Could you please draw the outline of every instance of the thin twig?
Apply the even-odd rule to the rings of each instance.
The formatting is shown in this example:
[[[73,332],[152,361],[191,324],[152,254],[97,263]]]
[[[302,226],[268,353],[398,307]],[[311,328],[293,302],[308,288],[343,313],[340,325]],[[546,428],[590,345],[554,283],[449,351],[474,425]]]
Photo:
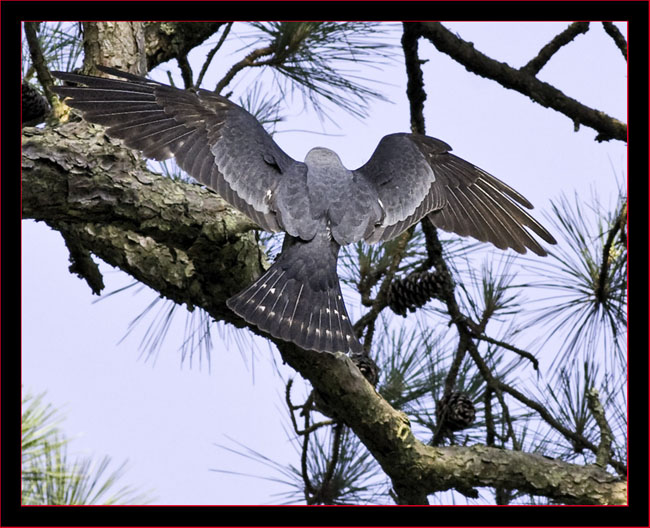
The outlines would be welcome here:
[[[334,438],[332,447],[331,458],[327,466],[326,471],[321,484],[321,488],[328,489],[332,480],[340,455],[340,448],[342,435],[344,427],[342,423],[338,423],[334,428],[333,432]]]
[[[185,89],[192,89],[194,86],[192,69],[188,59],[187,55],[179,55],[176,59],[181,72],[181,76],[183,80]]]
[[[445,381],[445,387],[443,395],[443,398],[450,395],[454,388],[460,367],[461,364],[467,352],[469,338],[467,334],[461,332],[457,349],[452,363],[447,374]],[[436,428],[432,439],[431,444],[435,446],[439,444],[442,439],[444,431],[443,425],[445,421],[445,416],[443,415],[436,425]]]
[[[619,49],[623,55],[623,56],[627,62],[627,43],[624,37],[616,26],[611,22],[603,22],[603,26],[608,35],[612,38]]]
[[[610,427],[606,419],[604,409],[600,401],[598,390],[593,387],[587,391],[587,401],[588,407],[592,414],[600,430],[600,440],[596,454],[596,464],[604,468],[608,465],[612,448],[613,435]]]
[[[306,501],[309,501],[309,495],[314,493],[314,488],[309,478],[307,461],[309,440],[310,434],[308,433],[303,435],[303,442],[301,456],[301,473],[305,487],[304,492]],[[309,423],[310,413],[306,412],[304,416],[304,430],[309,430]]]
[[[37,33],[39,22],[24,22],[25,35],[28,45],[32,64],[36,72],[37,78],[43,89],[44,94],[51,107],[55,109],[61,106],[58,102],[58,97],[53,93],[54,81],[48,69],[46,61],[41,48]]]
[[[486,445],[493,446],[496,434],[493,415],[492,412],[492,395],[493,391],[490,387],[486,387],[484,398],[484,411],[486,427]]]
[[[232,66],[225,76],[220,80],[215,89],[215,93],[220,93],[232,80],[240,71],[247,67],[263,65],[255,62],[257,59],[263,56],[272,55],[274,52],[274,48],[270,46],[265,46],[267,47],[259,48],[253,51],[243,59]]]
[[[563,31],[555,37],[546,45],[541,49],[537,56],[532,59],[523,67],[520,70],[532,75],[536,75],[561,47],[569,43],[578,35],[587,32],[589,28],[589,22],[574,22]]]
[[[295,433],[300,436],[308,435],[322,427],[332,425],[337,422],[333,420],[327,420],[315,423],[311,425],[306,425],[304,429],[299,429],[294,413],[297,410],[302,410],[304,416],[308,416],[310,412],[313,401],[313,397],[310,395],[304,404],[300,405],[294,405],[291,400],[290,393],[293,382],[291,378],[287,383],[285,391],[285,400],[290,412],[290,417]]]
[[[196,83],[197,88],[201,86],[203,79],[212,60],[214,56],[217,52],[222,46],[226,39],[233,25],[233,22],[229,22],[226,26],[218,42],[214,48],[210,50],[206,57],[206,58],[198,76]]]
[[[473,336],[478,339],[498,346],[516,353],[524,358],[529,360],[533,364],[533,368],[537,371],[539,366],[538,361],[533,354],[524,350],[518,348],[505,342],[497,340],[488,336],[484,334],[473,333]]]
[[[503,415],[508,431],[508,435],[511,439],[513,444],[513,449],[517,451],[522,449],[515,435],[508,407],[503,396],[502,388],[506,385],[493,376],[488,366],[480,355],[473,341],[470,340],[468,348],[469,353],[488,385],[493,391],[502,408]]]

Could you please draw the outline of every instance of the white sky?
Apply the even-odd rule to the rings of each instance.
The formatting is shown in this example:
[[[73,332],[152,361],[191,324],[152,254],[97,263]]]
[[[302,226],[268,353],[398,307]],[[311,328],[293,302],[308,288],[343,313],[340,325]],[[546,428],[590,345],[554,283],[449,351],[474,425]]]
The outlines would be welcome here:
[[[272,494],[287,491],[286,486],[265,480],[212,472],[215,468],[276,477],[263,466],[214,446],[219,443],[235,448],[229,437],[275,460],[297,465],[300,461],[284,429],[290,427],[283,401],[284,384],[275,372],[278,367],[286,380],[293,370],[281,365],[277,352],[261,340],[219,325],[213,332],[215,345],[210,370],[181,362],[178,350],[183,338],[185,316],[177,315],[157,361],[146,361],[137,348],[147,325],[146,321],[119,345],[131,321],[157,296],[151,290],[121,293],[95,304],[87,284],[68,272],[68,254],[60,235],[41,223],[23,221],[22,384],[32,394],[47,391],[46,400],[64,411],[63,431],[73,439],[70,452],[98,457],[110,454],[116,465],[129,458],[129,469],[122,482],[143,491],[150,489],[158,504],[265,504],[277,502]],[[420,56],[424,59],[426,132],[451,144],[455,153],[509,183],[535,204],[534,216],[543,221],[542,211],[550,211],[550,200],[574,192],[588,199],[595,185],[606,204],[616,193],[616,181],[626,181],[626,145],[620,142],[596,143],[594,131],[583,127],[575,134],[571,120],[495,83],[474,75],[421,39]],[[312,146],[326,146],[338,152],[347,168],[356,168],[367,160],[380,138],[389,133],[410,130],[404,66],[397,49],[398,61],[380,71],[366,72],[390,84],[382,90],[394,104],[373,102],[369,118],[363,122],[335,111],[339,129],[328,125],[326,132],[339,135],[317,135],[322,126],[313,113],[300,112],[300,100],[278,129],[301,131],[276,134],[275,139],[286,152],[300,161]],[[626,62],[600,24],[593,23],[589,32],[562,49],[538,75],[575,99],[627,122]],[[565,28],[567,23],[446,23],[447,27],[488,55],[517,68],[525,64],[555,35]],[[101,262],[107,293],[132,282],[131,278]],[[213,77],[218,79],[237,58],[222,55]],[[246,80],[234,84],[235,93],[246,86]],[[231,337],[240,333],[241,346]],[[625,35],[625,24],[617,24]]]

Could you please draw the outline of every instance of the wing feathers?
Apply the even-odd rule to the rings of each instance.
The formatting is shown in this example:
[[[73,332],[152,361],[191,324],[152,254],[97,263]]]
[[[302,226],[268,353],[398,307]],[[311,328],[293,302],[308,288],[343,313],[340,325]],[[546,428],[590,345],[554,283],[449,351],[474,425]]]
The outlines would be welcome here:
[[[551,234],[521,207],[533,208],[529,201],[512,188],[481,169],[449,153],[450,147],[442,141],[425,136],[409,134],[393,134],[383,138],[369,161],[355,173],[373,184],[386,213],[383,222],[365,238],[370,242],[391,239],[427,215],[433,224],[442,229],[489,242],[502,249],[511,248],[520,253],[525,253],[527,248],[540,255],[547,254],[528,229],[550,244],[556,243]]]
[[[268,189],[277,184],[279,171],[297,164],[278,147],[253,116],[224,98],[210,92],[194,92],[181,90],[110,68],[100,68],[120,79],[94,77],[60,72],[52,72],[57,78],[87,86],[55,86],[55,92],[64,97],[69,97],[68,104],[80,110],[88,121],[107,126],[109,135],[122,139],[129,147],[141,150],[146,157],[161,160],[176,156],[178,165],[195,179],[219,192],[224,198],[268,231],[280,231],[280,224],[265,198]],[[269,164],[264,159],[275,159],[276,165]]]

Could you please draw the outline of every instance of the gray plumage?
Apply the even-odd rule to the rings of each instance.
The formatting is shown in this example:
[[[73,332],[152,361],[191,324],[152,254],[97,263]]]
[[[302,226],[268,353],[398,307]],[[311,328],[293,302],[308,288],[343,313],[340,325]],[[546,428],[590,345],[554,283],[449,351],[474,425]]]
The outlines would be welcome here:
[[[66,81],[87,86],[62,86],[54,89],[69,105],[80,110],[87,121],[107,126],[107,134],[124,140],[127,146],[141,150],[146,157],[159,160],[175,157],[179,166],[195,179],[209,187],[267,231],[286,231],[283,250],[269,270],[250,286],[227,301],[228,306],[243,319],[278,338],[293,342],[302,348],[330,352],[361,351],[342,298],[336,267],[340,246],[364,240],[370,243],[392,239],[426,216],[436,227],[525,254],[527,248],[539,255],[547,255],[530,231],[552,245],[556,242],[549,232],[519,206],[531,209],[532,205],[513,189],[477,167],[449,153],[449,145],[431,137],[402,133],[384,136],[368,162],[353,172],[343,166],[337,154],[326,148],[313,148],[302,163],[294,160],[283,151],[250,113],[223,97],[207,90],[185,91],[110,68],[99,67],[120,80],[57,72],[52,75]]]

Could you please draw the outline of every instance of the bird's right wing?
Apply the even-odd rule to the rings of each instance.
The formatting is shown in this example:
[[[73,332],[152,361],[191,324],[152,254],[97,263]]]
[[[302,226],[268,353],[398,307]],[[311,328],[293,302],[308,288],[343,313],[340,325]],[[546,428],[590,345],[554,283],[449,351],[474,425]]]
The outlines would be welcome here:
[[[216,191],[227,201],[248,216],[265,230],[278,231],[283,228],[281,215],[273,206],[273,196],[284,174],[300,175],[302,163],[297,162],[281,150],[255,118],[245,110],[223,97],[206,90],[192,91],[182,90],[111,68],[99,67],[103,71],[122,79],[113,79],[58,72],[51,72],[58,79],[86,86],[56,86],[54,92],[66,98],[66,104],[81,111],[87,121],[107,126],[109,135],[123,140],[128,147],[141,150],[146,157],[159,160],[175,157],[179,166],[192,177]]]

